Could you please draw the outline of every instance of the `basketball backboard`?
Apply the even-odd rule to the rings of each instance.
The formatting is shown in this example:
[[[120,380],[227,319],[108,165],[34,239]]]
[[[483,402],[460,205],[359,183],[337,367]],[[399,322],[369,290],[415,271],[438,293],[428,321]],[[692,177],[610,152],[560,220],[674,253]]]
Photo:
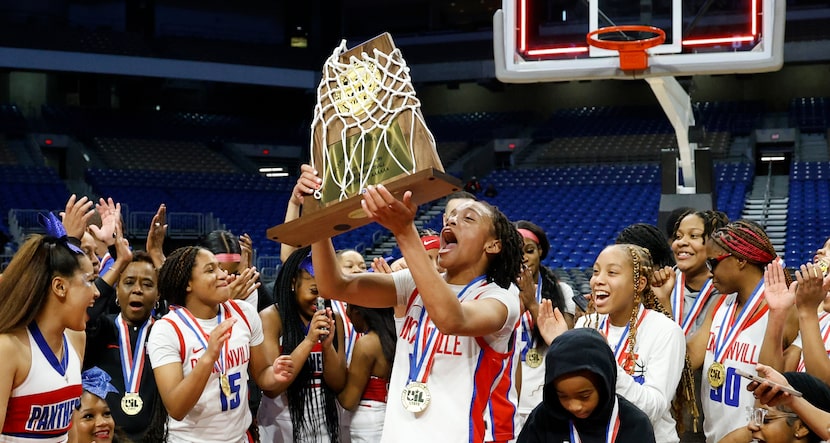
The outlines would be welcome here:
[[[503,0],[502,7],[494,16],[494,52],[497,79],[506,83],[519,83],[595,79],[631,79],[664,76],[766,72],[780,69],[783,63],[785,4],[782,0]],[[665,42],[648,50],[648,68],[641,71],[624,71],[620,69],[619,54],[615,51],[597,48],[586,44],[586,34],[601,28],[627,25],[645,25],[657,27],[666,32]],[[634,34],[624,38],[644,38]]]

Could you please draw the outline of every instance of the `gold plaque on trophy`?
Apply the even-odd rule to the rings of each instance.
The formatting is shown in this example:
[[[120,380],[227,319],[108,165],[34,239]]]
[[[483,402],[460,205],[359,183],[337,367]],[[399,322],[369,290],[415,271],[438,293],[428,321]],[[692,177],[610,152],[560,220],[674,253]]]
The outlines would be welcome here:
[[[267,232],[269,239],[299,247],[370,223],[360,205],[361,193],[369,185],[384,184],[398,199],[407,190],[412,191],[414,202],[419,205],[461,189],[460,181],[444,172],[432,135],[426,126],[409,75],[409,70],[389,34],[385,33],[352,49],[346,49],[344,41],[326,62],[317,92],[318,99],[311,128],[311,161],[323,181],[319,192],[305,198],[301,218],[270,228]]]

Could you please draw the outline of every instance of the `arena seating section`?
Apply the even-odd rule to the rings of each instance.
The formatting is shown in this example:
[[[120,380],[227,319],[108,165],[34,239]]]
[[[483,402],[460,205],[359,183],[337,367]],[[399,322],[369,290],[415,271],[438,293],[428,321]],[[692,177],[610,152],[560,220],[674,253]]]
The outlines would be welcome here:
[[[483,185],[494,184],[499,195],[488,199],[514,220],[528,219],[545,228],[553,246],[545,262],[580,291],[586,291],[588,269],[601,248],[612,242],[618,231],[630,223],[656,221],[660,195],[660,169],[657,161],[661,149],[675,146],[674,133],[659,108],[625,107],[594,107],[562,110],[541,118],[527,113],[481,113],[426,116],[426,122],[433,132],[445,167],[460,158],[465,152],[499,137],[526,137],[533,142],[516,155],[514,169],[494,171],[480,180]],[[235,116],[182,113],[154,113],[122,114],[65,107],[44,106],[42,119],[53,132],[70,134],[92,151],[99,164],[87,170],[85,179],[95,196],[111,196],[123,203],[129,234],[141,244],[153,213],[163,201],[169,210],[171,237],[196,240],[211,229],[222,228],[251,235],[266,276],[272,277],[279,245],[265,238],[266,229],[281,222],[295,177],[271,180],[251,172],[229,157],[222,147],[225,141],[252,142],[267,140],[306,145],[303,130]],[[744,159],[729,157],[729,146],[735,136],[746,136],[759,125],[763,111],[761,104],[749,102],[695,103],[697,122],[706,128],[704,144],[711,146],[716,160],[715,172],[718,207],[734,219],[739,218],[754,177],[754,167]],[[820,216],[830,211],[830,163],[793,163],[790,190],[790,227],[786,253],[789,264],[805,261],[830,231],[830,220]],[[9,232],[9,209],[60,210],[70,190],[52,168],[22,164],[3,136],[0,140],[0,215],[0,230]],[[804,132],[827,132],[829,99],[807,98],[792,101],[788,118]],[[334,238],[336,248],[354,247],[370,253],[389,236],[378,225],[372,224]],[[27,126],[16,107],[0,107],[0,129],[19,138]],[[420,208],[423,227],[440,228],[441,201]],[[37,228],[31,214],[13,222],[29,231]],[[380,253],[395,256],[400,252],[394,248]]]

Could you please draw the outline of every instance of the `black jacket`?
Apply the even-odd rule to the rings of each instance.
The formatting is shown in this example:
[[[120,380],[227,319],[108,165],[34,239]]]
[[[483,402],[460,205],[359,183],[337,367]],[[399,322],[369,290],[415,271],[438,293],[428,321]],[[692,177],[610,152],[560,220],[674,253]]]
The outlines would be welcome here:
[[[604,337],[597,331],[591,328],[579,328],[566,332],[552,342],[546,355],[546,369],[543,402],[532,411],[518,438],[518,443],[543,442],[571,442],[570,425],[572,421],[583,443],[606,443],[606,430],[611,417],[615,399],[619,404],[619,414],[620,424],[615,443],[654,443],[655,439],[652,426],[646,414],[622,397],[615,394],[617,367],[613,354]],[[593,380],[599,395],[599,402],[590,416],[584,419],[578,419],[564,408],[559,400],[554,383],[559,377],[578,372],[587,373]]]

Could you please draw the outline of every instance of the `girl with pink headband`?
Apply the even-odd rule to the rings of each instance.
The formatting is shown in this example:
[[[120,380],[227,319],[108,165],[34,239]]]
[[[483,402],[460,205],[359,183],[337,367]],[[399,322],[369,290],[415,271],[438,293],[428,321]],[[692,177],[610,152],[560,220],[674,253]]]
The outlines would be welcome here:
[[[540,227],[529,221],[521,220],[515,223],[523,241],[522,247],[524,270],[519,280],[523,310],[518,335],[519,340],[517,356],[521,363],[521,392],[519,398],[518,412],[522,423],[536,406],[542,402],[542,396],[545,379],[545,370],[544,357],[547,350],[547,345],[540,335],[536,323],[540,302],[545,299],[550,300],[554,307],[558,308],[565,318],[569,328],[573,328],[575,305],[572,299],[574,293],[571,287],[561,282],[551,270],[542,264],[550,249],[550,244],[546,234]]]

